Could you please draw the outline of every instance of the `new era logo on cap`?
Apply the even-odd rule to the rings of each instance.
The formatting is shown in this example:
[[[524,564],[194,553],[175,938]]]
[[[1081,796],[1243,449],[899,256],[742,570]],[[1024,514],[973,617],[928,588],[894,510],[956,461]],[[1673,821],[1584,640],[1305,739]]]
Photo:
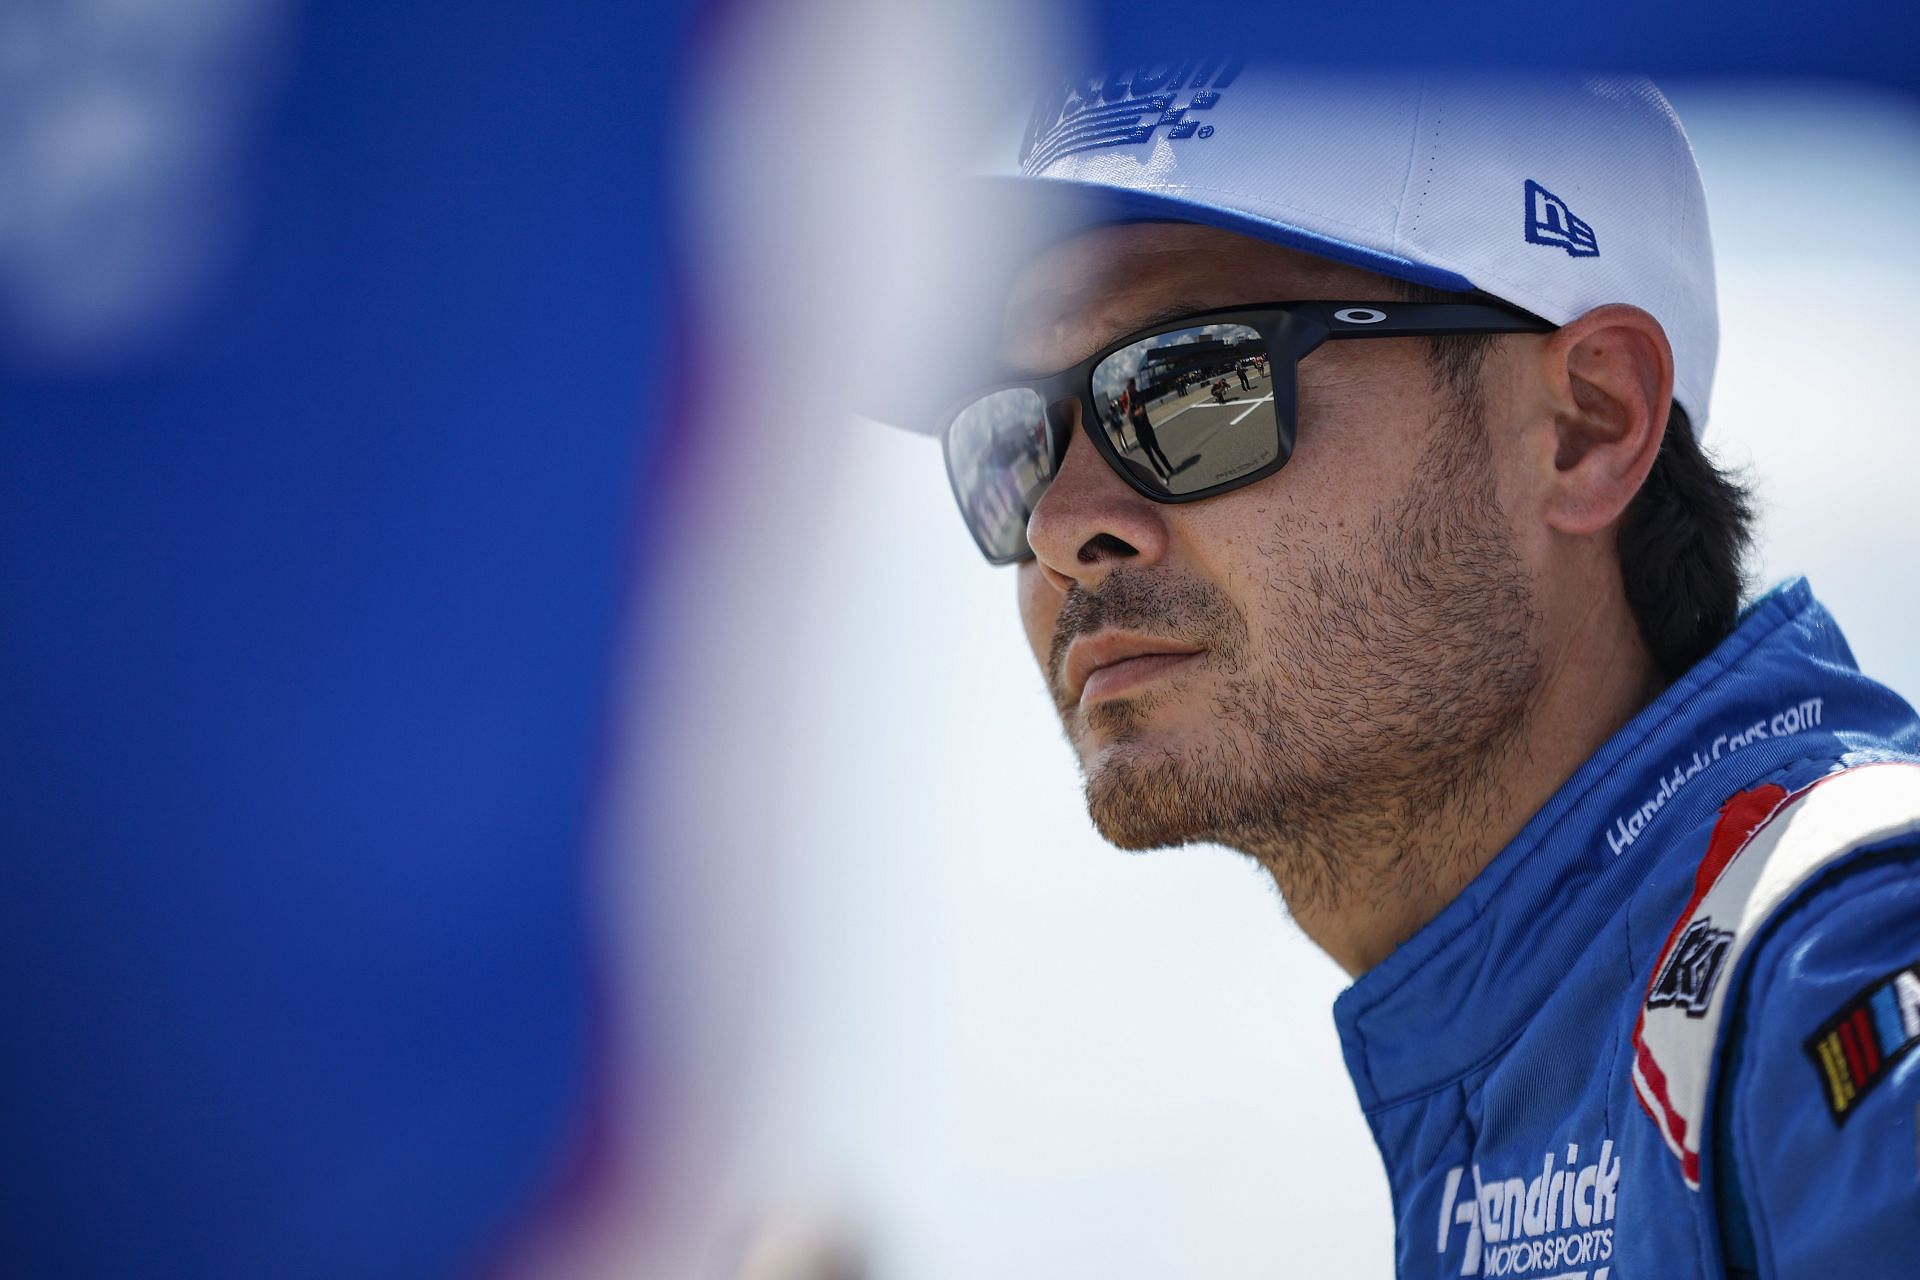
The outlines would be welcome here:
[[[1564,201],[1529,178],[1525,183],[1526,203],[1526,238],[1529,242],[1560,247],[1573,257],[1599,256],[1597,240],[1591,226],[1573,214]]]

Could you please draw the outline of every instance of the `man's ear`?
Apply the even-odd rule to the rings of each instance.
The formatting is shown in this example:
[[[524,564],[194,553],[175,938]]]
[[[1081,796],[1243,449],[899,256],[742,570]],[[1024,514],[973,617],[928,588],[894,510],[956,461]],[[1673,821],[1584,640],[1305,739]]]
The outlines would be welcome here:
[[[1541,350],[1546,389],[1554,411],[1551,474],[1546,477],[1545,515],[1550,526],[1564,534],[1596,534],[1616,521],[1640,488],[1658,455],[1670,411],[1674,373],[1670,344],[1657,320],[1639,308],[1614,303],[1592,310],[1549,335]]]

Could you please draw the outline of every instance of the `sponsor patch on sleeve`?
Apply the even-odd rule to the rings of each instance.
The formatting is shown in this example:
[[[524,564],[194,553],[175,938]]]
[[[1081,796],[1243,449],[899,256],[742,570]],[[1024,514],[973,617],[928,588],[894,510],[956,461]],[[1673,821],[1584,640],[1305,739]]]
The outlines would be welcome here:
[[[1819,1077],[1824,1097],[1836,1125],[1843,1124],[1873,1087],[1888,1074],[1893,1064],[1920,1042],[1920,963],[1893,972],[1855,995],[1804,1044]]]
[[[1730,974],[1771,915],[1802,884],[1849,851],[1920,830],[1920,765],[1867,764],[1832,774],[1792,795],[1772,783],[1742,793],[1727,801],[1697,873],[1694,891],[1655,962],[1634,1036],[1633,1080],[1639,1101],[1680,1163],[1687,1184],[1698,1189],[1701,1131],[1720,1026],[1725,1018]],[[1808,1044],[1836,1121],[1841,1120],[1920,1033],[1920,966],[1885,978],[1840,1011]]]

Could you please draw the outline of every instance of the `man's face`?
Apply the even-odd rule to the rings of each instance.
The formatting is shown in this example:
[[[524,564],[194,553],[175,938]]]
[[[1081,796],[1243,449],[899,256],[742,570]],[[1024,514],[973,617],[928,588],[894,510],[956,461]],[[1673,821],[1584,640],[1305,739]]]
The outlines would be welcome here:
[[[1019,567],[1019,601],[1026,633],[1083,767],[1091,816],[1110,841],[1130,849],[1212,839],[1254,851],[1279,876],[1290,901],[1340,890],[1343,869],[1320,851],[1349,841],[1357,825],[1418,811],[1461,793],[1518,734],[1537,675],[1531,586],[1500,498],[1498,431],[1486,429],[1437,381],[1424,339],[1326,343],[1299,368],[1298,442],[1289,464],[1265,480],[1199,503],[1163,506],[1140,496],[1111,471],[1079,429],[1028,527],[1036,559]],[[1398,300],[1384,279],[1210,228],[1140,224],[1097,229],[1047,251],[1017,281],[1007,310],[1006,351],[1012,361],[1037,375],[1066,367],[1160,313],[1299,299]],[[1486,422],[1497,423],[1510,370],[1499,349],[1487,368]]]

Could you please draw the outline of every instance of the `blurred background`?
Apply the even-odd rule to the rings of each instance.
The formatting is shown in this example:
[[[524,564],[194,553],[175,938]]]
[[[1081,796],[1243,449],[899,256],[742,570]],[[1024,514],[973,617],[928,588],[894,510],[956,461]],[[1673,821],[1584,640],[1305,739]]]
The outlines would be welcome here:
[[[0,1125],[0,1274],[41,1276],[905,1276],[1392,1274],[1387,1189],[1341,1065],[1328,1007],[1344,980],[1293,928],[1264,877],[1222,851],[1117,854],[1087,826],[1072,760],[1016,628],[1011,574],[984,566],[952,509],[935,443],[852,415],[848,378],[891,327],[935,327],[982,234],[954,223],[940,180],[957,168],[1010,168],[1033,92],[1063,65],[1105,64],[1185,39],[1311,65],[1633,68],[1653,72],[1687,123],[1704,173],[1718,254],[1723,341],[1709,448],[1759,481],[1762,582],[1806,572],[1872,673],[1920,697],[1904,501],[1920,455],[1906,384],[1920,259],[1907,232],[1920,192],[1915,17],[1863,4],[1804,19],[1633,3],[1553,29],[1514,5],[1436,17],[1409,3],[1338,12],[1225,5],[1174,21],[1142,4],[928,13],[872,2],[364,7],[310,0],[15,0],[0,4]]]

